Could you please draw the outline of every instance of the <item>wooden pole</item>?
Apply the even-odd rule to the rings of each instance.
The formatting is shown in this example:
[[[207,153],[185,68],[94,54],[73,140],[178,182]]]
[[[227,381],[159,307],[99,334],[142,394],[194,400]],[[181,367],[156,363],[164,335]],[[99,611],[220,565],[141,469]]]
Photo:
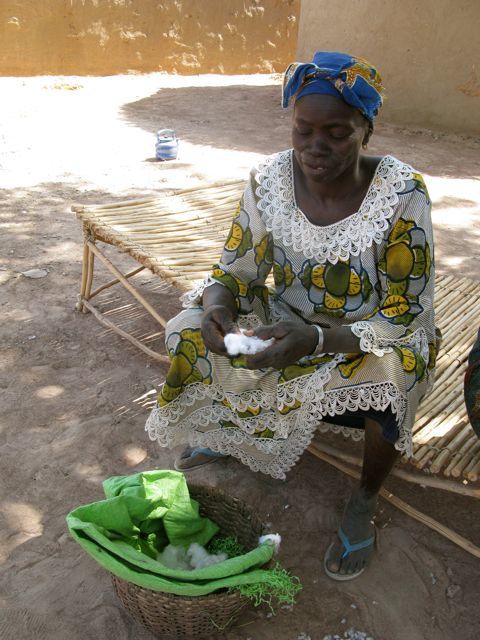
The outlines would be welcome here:
[[[77,311],[82,312],[84,307],[83,305],[83,301],[85,294],[88,272],[89,248],[85,240],[84,242],[83,251],[82,269],[81,284],[79,297],[76,306]]]
[[[91,249],[92,246],[95,246],[91,241],[87,240],[86,243],[89,249],[88,260],[88,268],[87,279],[84,293],[83,300],[88,300],[90,296],[94,273],[94,260],[95,256]],[[83,304],[83,313],[87,313],[88,308]]]
[[[92,292],[89,297],[90,300],[102,291],[120,282],[121,281],[117,278],[110,281],[99,287]],[[123,276],[128,279],[128,278],[132,277],[146,268],[147,267],[141,266],[131,271]]]

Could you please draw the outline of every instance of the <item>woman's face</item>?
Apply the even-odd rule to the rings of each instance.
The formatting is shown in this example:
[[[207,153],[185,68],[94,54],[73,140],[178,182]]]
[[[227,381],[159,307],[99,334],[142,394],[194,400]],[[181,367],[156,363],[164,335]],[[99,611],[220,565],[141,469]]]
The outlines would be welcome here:
[[[358,110],[345,103],[341,98],[320,94],[312,94],[300,98],[294,105],[292,140],[296,160],[305,177],[316,182],[330,182],[339,176],[357,160],[362,144],[368,141],[369,133],[369,123]]]

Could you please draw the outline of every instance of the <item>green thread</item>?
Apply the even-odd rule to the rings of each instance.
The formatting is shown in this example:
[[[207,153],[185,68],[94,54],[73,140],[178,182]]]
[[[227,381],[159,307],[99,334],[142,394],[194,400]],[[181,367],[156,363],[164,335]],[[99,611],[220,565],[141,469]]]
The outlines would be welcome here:
[[[226,553],[229,558],[240,556],[246,553],[245,547],[239,543],[237,538],[233,536],[215,536],[208,545],[207,549],[209,553],[217,555],[220,553]]]
[[[272,569],[267,572],[271,575],[264,581],[252,584],[240,585],[238,588],[241,594],[249,598],[255,607],[264,604],[268,605],[271,611],[275,613],[273,606],[273,598],[280,604],[288,604],[293,605],[295,602],[295,597],[302,588],[299,578],[290,574],[277,563]]]
[[[269,574],[265,579],[257,583],[241,585],[237,587],[241,595],[250,599],[255,607],[265,603],[274,614],[275,612],[273,606],[275,599],[278,604],[286,604],[293,605],[297,594],[303,588],[298,577],[292,575],[287,571],[277,562],[272,569],[264,569]],[[208,552],[212,554],[226,553],[229,558],[240,556],[246,553],[245,547],[239,543],[237,538],[233,536],[221,536],[217,535],[212,539],[207,548]]]

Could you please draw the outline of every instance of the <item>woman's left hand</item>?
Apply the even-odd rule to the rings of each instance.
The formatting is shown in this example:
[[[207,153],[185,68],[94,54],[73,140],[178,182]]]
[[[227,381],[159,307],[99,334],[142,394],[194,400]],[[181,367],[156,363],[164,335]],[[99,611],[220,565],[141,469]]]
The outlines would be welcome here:
[[[250,369],[270,368],[281,369],[291,365],[303,357],[312,354],[318,343],[318,332],[315,326],[291,321],[284,321],[271,325],[262,326],[245,333],[248,335],[254,335],[264,340],[275,338],[275,343],[263,351],[246,357],[246,366]],[[354,335],[349,326],[342,326],[334,328],[327,325],[321,325],[324,333],[324,353],[361,353],[359,345],[359,338]]]
[[[318,342],[318,331],[314,326],[290,321],[282,321],[272,325],[261,326],[252,331],[245,332],[249,335],[253,335],[263,340],[275,339],[273,344],[257,354],[246,356],[246,366],[250,369],[270,368],[281,369],[293,364],[303,357],[312,353]]]

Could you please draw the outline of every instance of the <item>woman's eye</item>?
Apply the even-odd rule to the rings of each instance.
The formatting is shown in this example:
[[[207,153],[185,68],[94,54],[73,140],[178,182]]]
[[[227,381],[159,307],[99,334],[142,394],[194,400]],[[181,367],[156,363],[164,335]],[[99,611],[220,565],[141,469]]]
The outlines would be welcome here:
[[[311,130],[306,128],[298,127],[296,127],[296,130],[298,134],[303,135],[309,135],[311,132]]]
[[[349,137],[350,133],[345,131],[331,131],[329,135],[335,139],[343,139]]]

